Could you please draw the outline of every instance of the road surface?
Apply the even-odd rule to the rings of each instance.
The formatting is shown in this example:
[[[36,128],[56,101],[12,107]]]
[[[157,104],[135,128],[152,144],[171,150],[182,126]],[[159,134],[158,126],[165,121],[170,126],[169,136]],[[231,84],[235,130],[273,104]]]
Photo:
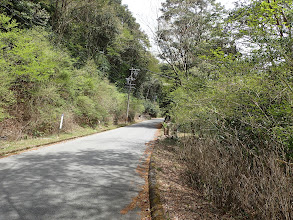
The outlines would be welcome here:
[[[162,122],[161,118],[152,120],[121,128],[45,147],[0,159],[0,220],[43,220],[78,219],[93,220],[105,219],[109,220],[126,219],[140,219],[137,208],[125,214],[120,214],[121,210],[128,206],[144,184],[144,179],[135,171],[146,148],[145,144],[154,138],[158,123]]]

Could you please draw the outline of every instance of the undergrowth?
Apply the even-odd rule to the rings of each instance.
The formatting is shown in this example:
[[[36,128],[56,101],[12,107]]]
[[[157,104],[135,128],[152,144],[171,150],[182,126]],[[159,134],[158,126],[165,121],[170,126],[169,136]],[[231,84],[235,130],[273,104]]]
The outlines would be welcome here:
[[[268,143],[265,150],[257,152],[231,138],[231,142],[224,144],[213,138],[202,138],[188,137],[186,138],[180,138],[178,152],[176,152],[182,160],[184,160],[187,166],[186,174],[192,185],[197,188],[203,191],[205,196],[224,211],[233,213],[239,219],[284,219],[288,220],[293,218],[293,170],[292,172],[293,165],[280,159],[282,150],[275,147],[272,147],[273,143]]]

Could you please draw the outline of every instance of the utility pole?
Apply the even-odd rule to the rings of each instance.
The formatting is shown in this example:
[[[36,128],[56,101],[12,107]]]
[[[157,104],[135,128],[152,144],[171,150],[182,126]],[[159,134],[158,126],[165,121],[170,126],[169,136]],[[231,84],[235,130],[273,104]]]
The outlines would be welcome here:
[[[128,122],[129,110],[130,95],[132,87],[133,88],[135,88],[135,84],[133,84],[133,81],[135,81],[137,76],[138,76],[138,74],[140,70],[141,69],[137,69],[131,68],[130,70],[131,72],[129,77],[127,78],[126,79],[126,86],[128,89],[128,95],[127,106],[126,119],[126,123]]]

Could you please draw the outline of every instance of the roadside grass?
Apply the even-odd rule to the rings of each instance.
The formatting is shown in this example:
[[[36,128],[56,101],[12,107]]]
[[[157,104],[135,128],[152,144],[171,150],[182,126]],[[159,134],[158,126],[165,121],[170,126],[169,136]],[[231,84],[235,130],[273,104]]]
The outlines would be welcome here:
[[[29,138],[15,141],[12,141],[0,140],[0,158],[3,157],[18,153],[22,151],[28,150],[34,148],[43,146],[56,143],[59,142],[76,138],[86,136],[105,131],[111,130],[117,128],[126,126],[128,124],[118,124],[120,125],[116,125],[100,126],[95,128],[95,129],[88,127],[82,128],[84,127],[79,127],[73,130],[74,131],[61,132],[59,135],[57,134],[50,135],[36,138],[30,137]]]

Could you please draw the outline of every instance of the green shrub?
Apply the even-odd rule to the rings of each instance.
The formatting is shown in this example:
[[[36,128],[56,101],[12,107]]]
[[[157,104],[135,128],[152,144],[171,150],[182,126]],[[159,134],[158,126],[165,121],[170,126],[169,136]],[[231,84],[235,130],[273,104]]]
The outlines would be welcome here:
[[[148,100],[147,99],[144,103],[144,113],[148,114],[152,117],[156,117],[155,118],[159,116],[160,114],[160,108],[158,104],[150,101]]]

